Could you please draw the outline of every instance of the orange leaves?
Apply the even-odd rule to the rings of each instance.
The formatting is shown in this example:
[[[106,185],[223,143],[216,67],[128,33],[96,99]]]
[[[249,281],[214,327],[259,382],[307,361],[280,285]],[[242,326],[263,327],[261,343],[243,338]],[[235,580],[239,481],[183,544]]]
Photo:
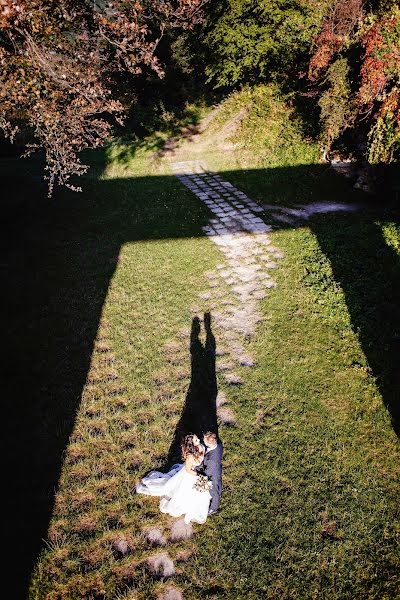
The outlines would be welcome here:
[[[323,71],[327,68],[337,52],[339,52],[347,38],[352,34],[363,14],[363,0],[335,0],[329,10],[324,20],[322,28],[320,32],[314,41],[314,45],[315,49],[309,64],[308,78],[314,82]]]
[[[364,51],[363,61],[360,73],[361,77],[361,84],[358,96],[359,105],[367,110],[371,110],[373,103],[383,95],[388,84],[392,80],[396,80],[400,84],[400,11],[396,11],[398,13],[381,19],[375,23],[367,30],[362,39],[362,43],[364,47]]]
[[[313,81],[317,79],[319,74],[326,69],[335,53],[339,50],[342,44],[342,37],[332,33],[331,28],[326,25],[318,37],[316,43],[316,49],[310,60],[308,74],[308,78]]]

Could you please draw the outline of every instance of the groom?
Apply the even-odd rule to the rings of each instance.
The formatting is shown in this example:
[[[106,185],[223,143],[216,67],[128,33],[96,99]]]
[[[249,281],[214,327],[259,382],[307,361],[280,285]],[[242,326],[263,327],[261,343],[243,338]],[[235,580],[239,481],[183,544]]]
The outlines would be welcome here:
[[[203,463],[200,467],[204,473],[212,482],[212,488],[210,492],[211,496],[211,500],[208,514],[210,515],[214,513],[218,510],[220,502],[222,490],[222,466],[223,446],[222,442],[218,437],[216,433],[212,431],[207,431],[203,437],[204,444],[206,448]]]

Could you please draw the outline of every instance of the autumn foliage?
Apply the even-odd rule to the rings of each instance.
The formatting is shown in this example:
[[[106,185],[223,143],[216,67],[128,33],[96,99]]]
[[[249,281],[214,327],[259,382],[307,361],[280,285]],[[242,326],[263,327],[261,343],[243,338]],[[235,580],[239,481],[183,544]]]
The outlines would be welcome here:
[[[0,0],[0,124],[6,136],[13,140],[19,128],[28,126],[32,140],[27,149],[28,154],[42,147],[45,151],[50,195],[56,182],[77,189],[68,183],[71,175],[81,175],[88,168],[79,161],[78,153],[86,148],[93,148],[103,143],[109,134],[114,119],[122,121],[123,105],[112,93],[114,80],[118,73],[125,72],[127,77],[137,76],[144,69],[151,70],[161,77],[164,71],[156,55],[157,46],[166,29],[177,27],[189,28],[200,20],[202,0],[139,0],[132,2],[121,0],[98,0],[77,2],[73,0]]]
[[[336,0],[328,7],[327,14],[323,22],[322,29],[316,37],[314,44],[315,50],[310,59],[308,75],[310,80],[316,80],[321,73],[326,69],[335,55],[349,40],[357,24],[363,16],[363,0]]]
[[[322,140],[324,151],[328,153],[333,143],[346,129],[353,128],[365,132],[368,143],[367,159],[371,162],[391,162],[399,151],[400,141],[400,9],[395,6],[378,14],[367,12],[361,0],[334,0],[322,24],[321,30],[314,40],[314,47],[309,64],[308,79],[318,90],[322,132]]]

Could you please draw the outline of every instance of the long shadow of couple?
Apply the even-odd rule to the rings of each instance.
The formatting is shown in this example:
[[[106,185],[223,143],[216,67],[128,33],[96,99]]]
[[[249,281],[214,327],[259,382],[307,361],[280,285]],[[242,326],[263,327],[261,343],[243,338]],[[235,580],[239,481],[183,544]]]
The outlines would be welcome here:
[[[181,457],[180,443],[186,434],[193,433],[202,438],[205,432],[210,431],[218,432],[218,428],[216,408],[216,400],[218,391],[216,373],[216,343],[211,327],[211,313],[204,313],[204,327],[206,335],[204,346],[200,338],[201,323],[199,317],[194,317],[192,321],[190,344],[191,362],[191,379],[181,416],[175,430],[174,436],[168,453],[167,464],[170,465],[180,461]]]

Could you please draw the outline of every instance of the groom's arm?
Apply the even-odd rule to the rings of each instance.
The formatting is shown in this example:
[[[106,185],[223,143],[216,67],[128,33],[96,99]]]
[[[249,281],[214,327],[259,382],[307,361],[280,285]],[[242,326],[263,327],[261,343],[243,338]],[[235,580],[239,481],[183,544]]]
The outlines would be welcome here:
[[[211,500],[209,509],[209,513],[213,513],[217,511],[219,507],[221,498],[222,490],[222,457],[223,449],[222,451],[222,445],[217,447],[215,451],[216,455],[213,459],[211,468],[209,474],[211,478],[212,483],[211,496]]]

